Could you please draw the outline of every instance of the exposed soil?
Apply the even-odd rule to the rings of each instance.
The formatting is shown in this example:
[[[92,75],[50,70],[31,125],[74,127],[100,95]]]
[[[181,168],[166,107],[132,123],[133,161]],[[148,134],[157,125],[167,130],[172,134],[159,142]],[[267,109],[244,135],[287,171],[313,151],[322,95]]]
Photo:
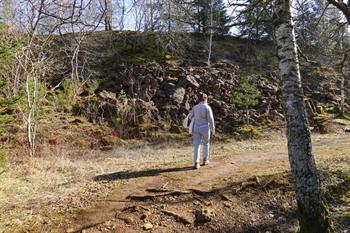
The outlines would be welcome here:
[[[71,232],[140,232],[144,231],[159,232],[295,232],[297,228],[296,204],[288,170],[288,160],[286,146],[264,146],[244,152],[227,152],[224,144],[213,149],[210,165],[202,167],[198,170],[194,170],[189,164],[179,164],[155,167],[144,170],[134,170],[103,174],[95,177],[93,182],[112,182],[116,180],[123,181],[107,198],[99,200],[91,200],[91,206],[81,210],[71,218],[61,222],[52,229],[52,226],[42,227],[40,231]],[[333,166],[349,168],[349,154],[350,136],[345,134],[341,134],[330,137],[315,137],[314,142],[314,151],[319,164],[323,168],[328,168]],[[345,201],[345,206],[338,203],[331,203],[331,209],[335,218],[337,232],[347,232],[350,226],[349,216],[343,213],[350,213]],[[349,188],[343,194],[349,198]],[[219,154],[225,152],[225,157]],[[323,183],[327,183],[326,176]]]

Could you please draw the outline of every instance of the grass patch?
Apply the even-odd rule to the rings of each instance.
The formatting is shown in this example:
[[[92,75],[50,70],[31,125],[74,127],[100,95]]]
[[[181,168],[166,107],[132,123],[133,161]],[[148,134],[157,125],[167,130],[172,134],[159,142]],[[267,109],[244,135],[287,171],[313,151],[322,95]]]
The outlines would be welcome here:
[[[338,123],[338,124],[347,126],[350,125],[350,120],[338,118],[336,119],[334,119],[333,122]]]
[[[173,175],[169,174],[171,175],[167,175],[167,177],[173,180],[178,181],[183,181],[187,179],[188,177],[186,175],[182,174],[177,174]]]
[[[327,196],[331,202],[336,204],[348,206],[350,205],[350,170],[348,167],[347,169],[343,167],[333,167],[321,171],[321,175],[325,183],[325,191]]]
[[[5,172],[5,157],[6,153],[4,149],[0,149],[0,175]]]

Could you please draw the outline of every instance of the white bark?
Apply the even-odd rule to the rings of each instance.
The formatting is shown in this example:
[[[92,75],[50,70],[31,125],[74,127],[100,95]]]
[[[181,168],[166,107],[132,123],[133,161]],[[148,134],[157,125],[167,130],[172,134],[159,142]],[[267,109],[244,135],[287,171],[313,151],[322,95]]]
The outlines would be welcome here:
[[[340,109],[340,113],[343,117],[344,113],[345,109],[344,110],[345,106],[345,78],[346,76],[344,72],[342,72],[341,79],[341,87],[340,85],[341,93],[341,98]]]
[[[318,174],[314,157],[312,153],[311,140],[305,109],[304,98],[301,82],[293,24],[290,11],[291,3],[289,0],[276,0],[276,9],[274,17],[279,64],[280,75],[282,80],[282,91],[284,110],[287,126],[288,152],[291,169],[294,180],[299,213],[300,232],[305,233],[324,233],[332,232],[332,225],[327,211],[323,202]]]
[[[213,0],[209,0],[210,2],[210,10],[209,14],[210,22],[209,39],[208,48],[208,54],[207,65],[210,66],[211,62],[212,47],[213,39],[213,4],[214,6]]]
[[[112,14],[113,16],[112,9],[112,0],[104,0],[104,16],[105,30],[112,30]]]
[[[348,55],[347,53],[344,53],[342,63],[341,61],[341,66],[340,70],[341,74],[341,78],[340,89],[341,93],[340,108],[340,115],[343,116],[344,116],[344,114],[345,108],[344,110],[345,104],[345,81],[346,75],[344,70],[347,63]],[[342,40],[340,46],[342,51],[344,50],[344,46],[343,45],[344,41],[344,37],[345,31],[343,31],[342,34]]]
[[[2,8],[0,13],[1,13],[0,17],[2,22],[10,28],[11,28],[14,19],[13,14],[14,14],[13,10],[13,0],[3,0],[1,1],[0,2],[0,7]]]

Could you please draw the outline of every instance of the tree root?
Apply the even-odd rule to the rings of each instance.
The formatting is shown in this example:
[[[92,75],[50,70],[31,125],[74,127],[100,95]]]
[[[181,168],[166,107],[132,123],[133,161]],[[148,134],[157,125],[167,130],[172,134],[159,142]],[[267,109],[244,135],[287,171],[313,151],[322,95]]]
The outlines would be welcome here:
[[[153,200],[160,197],[173,196],[178,196],[192,193],[189,191],[169,191],[171,192],[159,193],[151,195],[129,195],[127,198],[131,200],[140,201]]]
[[[193,221],[189,219],[174,212],[169,211],[165,210],[162,210],[161,212],[167,215],[175,217],[176,221],[178,221],[184,224],[192,224],[193,222]]]

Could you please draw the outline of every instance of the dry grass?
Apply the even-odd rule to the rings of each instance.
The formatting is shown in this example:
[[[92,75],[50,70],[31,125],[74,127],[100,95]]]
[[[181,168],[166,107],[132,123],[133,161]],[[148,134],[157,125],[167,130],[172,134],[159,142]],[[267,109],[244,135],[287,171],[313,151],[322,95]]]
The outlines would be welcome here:
[[[92,182],[94,177],[98,175],[130,170],[136,171],[148,168],[181,166],[192,164],[192,146],[188,143],[165,143],[154,145],[147,143],[137,142],[119,147],[112,151],[105,152],[97,151],[81,151],[79,156],[69,157],[67,151],[62,150],[54,156],[47,153],[40,158],[35,158],[27,161],[7,163],[5,172],[0,175],[0,232],[12,232],[16,230],[27,229],[38,224],[44,224],[63,216],[62,213],[68,214],[80,207],[84,207],[91,201],[106,195],[118,186],[118,181],[110,182]],[[214,142],[211,149],[213,157],[223,157],[234,156],[239,158],[241,152],[254,151],[286,151],[286,139],[280,132],[260,140],[242,141]],[[249,167],[242,169],[236,176],[243,177],[264,172],[256,164],[257,170],[251,171]],[[335,154],[343,153],[348,154],[346,150],[338,151],[330,148],[329,151],[322,150],[321,160],[325,161]],[[270,173],[289,168],[285,162],[278,164],[270,161],[271,168]],[[323,141],[327,142],[334,140],[335,135],[314,135],[314,142]],[[173,179],[186,179],[183,177],[176,177]],[[272,170],[277,167],[277,170]]]

